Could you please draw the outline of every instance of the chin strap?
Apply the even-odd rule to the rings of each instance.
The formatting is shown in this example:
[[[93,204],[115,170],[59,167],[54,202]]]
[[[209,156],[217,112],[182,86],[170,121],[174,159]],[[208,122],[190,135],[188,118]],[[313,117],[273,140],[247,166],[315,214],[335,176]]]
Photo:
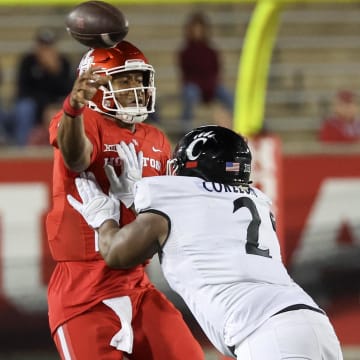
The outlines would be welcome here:
[[[115,116],[114,117],[121,120],[126,123],[132,124],[142,122],[148,117],[148,115],[147,113],[139,115],[134,115],[124,114],[122,113]]]
[[[133,115],[120,112],[116,112],[114,109],[114,114],[112,114],[102,111],[94,102],[90,101],[88,103],[88,107],[93,110],[95,111],[122,121],[125,123],[131,124],[138,123],[142,122],[147,119],[148,115],[148,113],[141,114],[137,115]]]

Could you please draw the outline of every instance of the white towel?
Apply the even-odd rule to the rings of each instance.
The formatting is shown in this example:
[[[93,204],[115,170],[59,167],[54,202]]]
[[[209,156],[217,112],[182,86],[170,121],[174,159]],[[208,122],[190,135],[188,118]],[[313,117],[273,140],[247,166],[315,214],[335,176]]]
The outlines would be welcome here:
[[[129,296],[124,296],[115,298],[103,300],[103,303],[112,309],[116,313],[120,320],[122,328],[112,337],[110,344],[112,346],[119,350],[124,351],[130,354],[132,353],[133,345],[133,337],[134,339],[133,330],[131,325],[132,319],[132,305]]]

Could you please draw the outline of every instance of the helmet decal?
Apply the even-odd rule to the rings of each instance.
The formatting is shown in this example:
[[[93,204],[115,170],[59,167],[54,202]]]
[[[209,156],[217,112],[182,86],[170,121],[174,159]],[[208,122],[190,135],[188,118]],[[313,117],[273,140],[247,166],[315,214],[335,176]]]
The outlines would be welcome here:
[[[208,132],[203,132],[195,136],[194,139],[187,148],[186,150],[186,154],[188,158],[188,159],[192,161],[197,159],[201,154],[200,150],[197,154],[194,154],[194,149],[196,145],[200,142],[202,142],[202,144],[205,144],[206,143],[208,139],[213,138],[215,137],[215,133],[212,131]]]
[[[249,173],[250,175],[251,171],[251,165],[249,164],[244,164],[244,170],[243,168],[244,173]]]
[[[226,162],[225,165],[225,171],[230,172],[239,172],[240,170],[240,163],[238,162]]]
[[[92,55],[94,49],[91,49],[83,56],[78,67],[79,75],[81,75],[86,71],[90,69],[94,62],[94,58]]]

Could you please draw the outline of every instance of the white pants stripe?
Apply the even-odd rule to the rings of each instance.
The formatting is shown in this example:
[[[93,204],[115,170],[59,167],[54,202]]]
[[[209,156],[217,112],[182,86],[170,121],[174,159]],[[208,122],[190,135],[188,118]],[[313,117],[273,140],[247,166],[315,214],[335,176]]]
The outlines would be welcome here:
[[[63,328],[62,326],[59,326],[56,331],[57,334],[59,339],[62,352],[65,360],[71,360],[71,358],[68,346],[67,345],[64,333]]]

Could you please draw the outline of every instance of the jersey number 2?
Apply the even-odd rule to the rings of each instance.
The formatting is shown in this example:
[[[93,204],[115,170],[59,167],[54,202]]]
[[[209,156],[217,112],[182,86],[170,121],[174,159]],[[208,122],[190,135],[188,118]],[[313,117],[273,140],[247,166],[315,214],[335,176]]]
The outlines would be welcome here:
[[[246,248],[246,253],[249,254],[257,255],[271,258],[270,254],[268,249],[264,250],[259,248],[259,229],[261,221],[258,211],[254,202],[249,198],[245,197],[241,197],[234,201],[234,205],[233,214],[242,207],[246,207],[250,211],[252,218],[249,224],[247,229]]]

